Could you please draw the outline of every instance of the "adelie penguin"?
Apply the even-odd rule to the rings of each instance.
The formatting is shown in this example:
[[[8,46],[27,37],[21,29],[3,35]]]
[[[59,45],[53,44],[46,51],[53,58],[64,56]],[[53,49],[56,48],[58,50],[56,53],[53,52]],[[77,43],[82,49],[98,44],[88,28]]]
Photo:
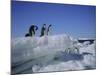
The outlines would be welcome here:
[[[46,24],[43,24],[42,28],[41,29],[41,33],[40,37],[44,36],[46,33]]]
[[[29,29],[29,33],[25,34],[25,37],[31,37],[35,35],[36,30],[38,30],[38,27],[34,25],[31,25]]]
[[[49,34],[51,30],[50,30],[52,25],[50,24],[47,29],[47,35],[49,35]]]

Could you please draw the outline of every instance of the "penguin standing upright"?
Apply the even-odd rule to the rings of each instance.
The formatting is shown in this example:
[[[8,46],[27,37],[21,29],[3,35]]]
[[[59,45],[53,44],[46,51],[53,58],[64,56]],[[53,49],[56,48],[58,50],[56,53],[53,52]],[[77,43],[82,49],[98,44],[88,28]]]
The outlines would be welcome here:
[[[50,29],[52,25],[49,25],[47,29],[47,35],[49,35],[50,31]]]
[[[42,28],[41,29],[41,33],[40,37],[44,36],[46,33],[46,24],[43,24]]]

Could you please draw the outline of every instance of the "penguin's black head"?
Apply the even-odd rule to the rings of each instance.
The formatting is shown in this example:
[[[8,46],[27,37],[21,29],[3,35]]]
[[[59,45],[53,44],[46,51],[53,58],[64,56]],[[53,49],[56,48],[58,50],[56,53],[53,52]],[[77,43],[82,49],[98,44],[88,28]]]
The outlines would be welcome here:
[[[46,27],[46,24],[43,24],[43,27]]]
[[[50,23],[49,27],[53,26],[51,25]]]

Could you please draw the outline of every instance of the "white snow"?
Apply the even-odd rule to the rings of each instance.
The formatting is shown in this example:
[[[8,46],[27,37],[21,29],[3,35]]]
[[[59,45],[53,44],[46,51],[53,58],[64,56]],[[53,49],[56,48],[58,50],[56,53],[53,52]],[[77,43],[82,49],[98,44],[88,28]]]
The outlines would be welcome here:
[[[41,37],[23,37],[12,39],[11,44],[11,50],[12,54],[11,52],[12,58],[12,65],[20,64],[21,63],[25,62],[29,60],[33,60],[31,68],[32,68],[33,72],[45,72],[56,71],[79,70],[91,68],[95,68],[96,61],[95,58],[95,42],[92,44],[88,43],[90,42],[83,43],[79,43],[77,40],[77,39],[72,38],[72,37],[65,34],[60,34],[62,35],[45,36]],[[65,48],[66,49],[70,48],[73,49],[74,52],[76,46],[79,50],[79,54],[75,53],[76,54],[69,54],[65,52]],[[20,67],[22,68],[21,70],[24,68]]]
[[[75,61],[69,61],[67,62],[61,62],[57,64],[53,64],[52,66],[52,64],[42,68],[38,71],[39,70],[34,70],[35,67],[33,65],[33,69],[32,67],[34,73],[34,71],[40,72],[44,72],[53,71],[61,71],[74,70],[79,70],[84,69],[83,65],[79,62]],[[38,67],[38,66],[37,65],[37,67]]]
[[[95,38],[78,38],[78,40],[93,40],[94,39],[95,41]]]

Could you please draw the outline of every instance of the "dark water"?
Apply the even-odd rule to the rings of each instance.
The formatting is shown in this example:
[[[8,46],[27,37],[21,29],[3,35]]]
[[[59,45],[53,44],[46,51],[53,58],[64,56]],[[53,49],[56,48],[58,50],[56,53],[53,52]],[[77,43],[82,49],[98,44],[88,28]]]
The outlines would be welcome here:
[[[78,40],[79,43],[85,43],[83,42],[89,41],[91,45],[94,41],[93,39],[91,40]]]

